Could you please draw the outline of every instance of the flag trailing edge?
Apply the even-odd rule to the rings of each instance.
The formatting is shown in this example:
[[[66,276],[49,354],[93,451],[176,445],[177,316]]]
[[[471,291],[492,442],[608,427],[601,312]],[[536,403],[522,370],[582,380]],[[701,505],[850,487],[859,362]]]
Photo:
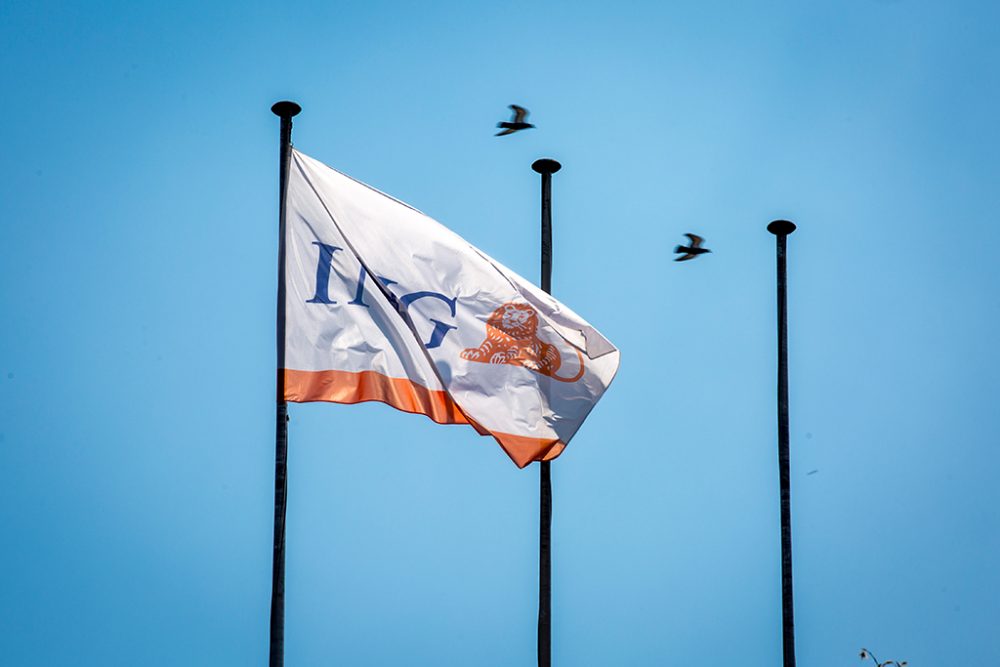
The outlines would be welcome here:
[[[293,149],[288,178],[285,249],[286,329],[284,400],[295,402],[327,401],[341,403],[380,401],[406,412],[424,414],[439,424],[469,424],[481,434],[493,436],[518,467],[558,457],[611,382],[619,365],[619,352],[607,339],[570,309],[426,215]]]

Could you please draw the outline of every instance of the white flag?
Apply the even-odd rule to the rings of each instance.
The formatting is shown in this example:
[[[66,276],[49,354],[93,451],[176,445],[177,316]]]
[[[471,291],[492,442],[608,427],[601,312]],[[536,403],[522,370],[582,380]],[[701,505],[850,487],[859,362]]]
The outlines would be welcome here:
[[[285,400],[294,402],[325,401],[345,403],[379,400],[403,411],[424,414],[441,424],[470,424],[482,434],[494,436],[518,467],[558,456],[609,385],[617,369],[620,353],[609,341],[568,308],[424,214],[293,149],[289,170],[286,209],[286,301]]]

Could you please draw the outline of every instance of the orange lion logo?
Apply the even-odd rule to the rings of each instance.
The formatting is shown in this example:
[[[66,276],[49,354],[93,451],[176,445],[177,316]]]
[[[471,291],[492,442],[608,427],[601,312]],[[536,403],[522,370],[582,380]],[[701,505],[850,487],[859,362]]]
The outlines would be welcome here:
[[[536,310],[527,304],[504,303],[492,313],[486,324],[486,340],[477,348],[468,348],[461,352],[461,358],[471,361],[494,364],[507,364],[518,365],[562,382],[575,382],[583,376],[585,370],[582,355],[576,350],[580,365],[579,371],[572,377],[562,377],[556,374],[561,365],[561,356],[555,346],[541,341],[537,336],[538,320]]]

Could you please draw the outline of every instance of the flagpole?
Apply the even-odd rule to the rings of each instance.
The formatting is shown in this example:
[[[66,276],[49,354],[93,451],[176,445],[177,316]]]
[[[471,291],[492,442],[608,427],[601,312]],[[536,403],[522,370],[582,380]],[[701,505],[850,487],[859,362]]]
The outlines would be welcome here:
[[[550,667],[551,663],[551,545],[552,493],[549,461],[540,461],[540,528],[539,551],[539,602],[537,648],[539,667]],[[561,169],[561,164],[555,160],[545,158],[534,161],[531,168],[542,176],[541,248],[541,288],[547,293],[551,293],[552,252],[551,197],[551,175]]]
[[[280,118],[280,145],[278,273],[276,320],[277,371],[276,391],[275,485],[274,518],[269,663],[269,667],[283,667],[284,627],[285,524],[287,495],[287,404],[285,400],[284,372],[285,360],[285,226],[287,183],[291,149],[292,118],[301,111],[301,107],[292,101],[279,101],[271,107],[272,112]]]
[[[795,224],[786,220],[774,220],[766,227],[776,238],[777,276],[778,360],[778,451],[780,494],[781,544],[782,633],[783,639],[783,667],[795,667],[791,535],[789,448],[789,418],[787,340],[787,293],[786,248],[787,236],[796,230]]]

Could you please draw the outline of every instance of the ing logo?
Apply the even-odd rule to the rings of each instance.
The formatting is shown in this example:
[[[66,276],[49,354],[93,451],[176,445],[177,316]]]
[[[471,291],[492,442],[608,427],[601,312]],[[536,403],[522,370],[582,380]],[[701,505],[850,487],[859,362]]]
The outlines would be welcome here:
[[[486,340],[477,348],[467,348],[460,353],[461,358],[474,362],[517,365],[562,382],[577,382],[583,375],[585,369],[581,353],[574,348],[579,360],[579,370],[575,376],[567,377],[556,374],[562,363],[561,355],[555,346],[541,341],[537,335],[538,319],[536,310],[529,305],[509,302],[502,305],[493,312],[486,322]]]

